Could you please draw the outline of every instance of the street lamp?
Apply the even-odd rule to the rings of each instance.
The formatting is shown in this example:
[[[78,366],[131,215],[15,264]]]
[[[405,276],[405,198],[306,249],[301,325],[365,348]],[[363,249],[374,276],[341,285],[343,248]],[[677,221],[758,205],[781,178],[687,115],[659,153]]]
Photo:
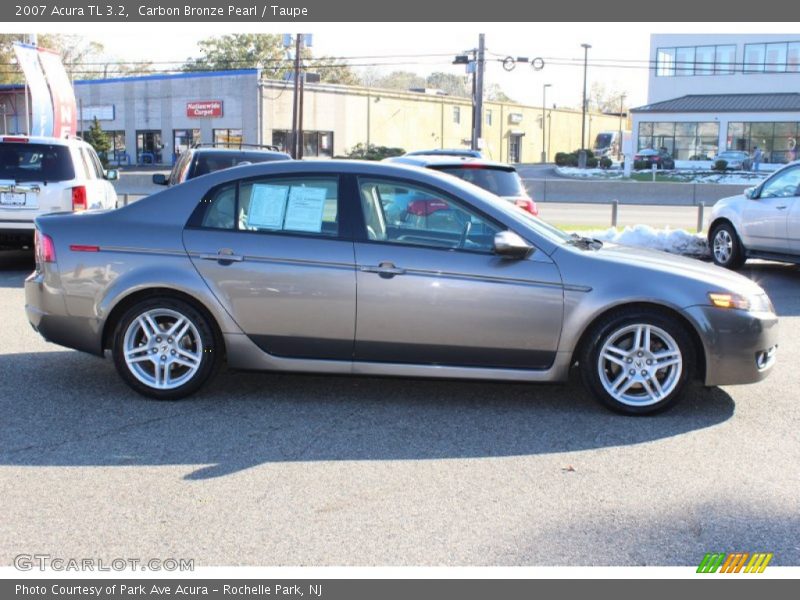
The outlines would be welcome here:
[[[587,103],[587,79],[588,57],[588,50],[592,45],[584,43],[580,45],[584,50],[584,67],[583,90],[582,115],[581,142],[581,150],[586,150],[585,133],[585,127]]]
[[[624,101],[626,97],[626,93],[622,93],[620,99],[619,125],[619,131],[617,143],[617,159],[619,159],[621,155],[622,137],[622,123],[624,112]]]
[[[546,100],[546,90],[548,87],[552,87],[552,85],[548,83],[549,84],[543,84],[543,90],[542,113],[542,143],[541,162],[546,164],[547,160],[546,139],[545,135],[546,133],[546,118],[545,114]]]

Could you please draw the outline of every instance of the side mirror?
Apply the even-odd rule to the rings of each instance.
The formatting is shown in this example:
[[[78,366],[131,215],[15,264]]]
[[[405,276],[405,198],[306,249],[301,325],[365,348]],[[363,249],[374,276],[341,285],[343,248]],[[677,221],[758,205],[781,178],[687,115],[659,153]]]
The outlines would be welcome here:
[[[162,173],[157,173],[152,176],[152,182],[157,185],[164,185],[164,186],[168,185],[168,181],[166,176]]]
[[[105,178],[109,181],[115,181],[119,179],[119,171],[116,169],[110,169],[106,171],[105,172]]]
[[[748,199],[757,199],[758,197],[758,188],[756,187],[751,187],[744,190],[744,196]]]
[[[530,244],[517,234],[511,231],[501,231],[496,234],[494,238],[494,252],[501,257],[512,259],[523,259],[529,256],[535,250]]]

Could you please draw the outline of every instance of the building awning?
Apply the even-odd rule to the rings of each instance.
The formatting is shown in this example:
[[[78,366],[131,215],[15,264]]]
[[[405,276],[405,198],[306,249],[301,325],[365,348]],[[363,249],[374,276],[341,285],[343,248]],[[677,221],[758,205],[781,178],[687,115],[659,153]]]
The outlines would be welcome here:
[[[698,112],[718,113],[727,112],[800,112],[800,93],[775,93],[771,94],[724,94],[702,95],[689,95],[631,109],[631,113],[675,113]]]

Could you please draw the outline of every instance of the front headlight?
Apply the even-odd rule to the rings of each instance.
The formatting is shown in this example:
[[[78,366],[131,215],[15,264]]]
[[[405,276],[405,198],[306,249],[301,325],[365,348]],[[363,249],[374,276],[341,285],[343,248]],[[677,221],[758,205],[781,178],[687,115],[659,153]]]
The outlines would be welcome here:
[[[720,308],[732,308],[754,312],[774,312],[774,308],[769,298],[766,293],[741,294],[724,292],[710,292],[708,295],[713,306]]]

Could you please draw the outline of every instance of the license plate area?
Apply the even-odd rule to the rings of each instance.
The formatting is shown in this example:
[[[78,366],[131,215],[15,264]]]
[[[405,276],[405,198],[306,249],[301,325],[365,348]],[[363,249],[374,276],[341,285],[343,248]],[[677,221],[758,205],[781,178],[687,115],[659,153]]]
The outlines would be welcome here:
[[[27,194],[18,192],[0,192],[0,205],[5,206],[26,206],[26,202]]]

